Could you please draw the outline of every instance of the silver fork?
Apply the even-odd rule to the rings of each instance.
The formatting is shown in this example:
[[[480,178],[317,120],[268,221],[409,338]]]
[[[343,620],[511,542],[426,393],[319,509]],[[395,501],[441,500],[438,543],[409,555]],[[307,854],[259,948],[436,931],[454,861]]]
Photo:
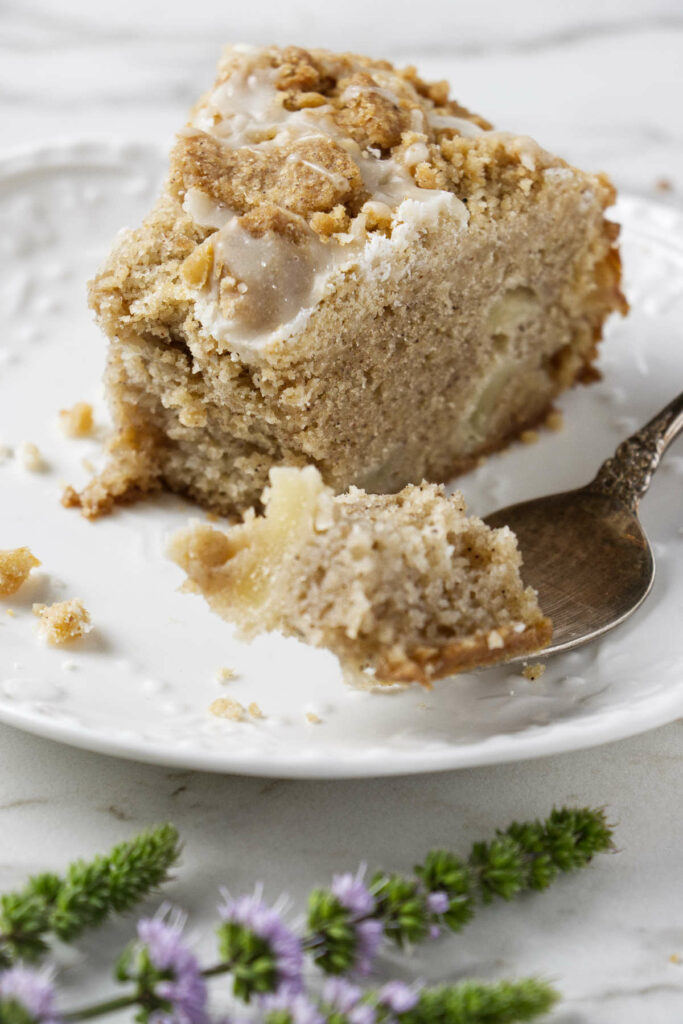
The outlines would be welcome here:
[[[508,525],[516,532],[523,558],[522,578],[537,590],[542,611],[554,622],[551,644],[541,652],[544,656],[577,647],[603,634],[626,620],[648,596],[654,580],[656,561],[638,516],[638,506],[665,451],[683,428],[683,396],[682,392],[647,424],[619,445],[614,456],[603,463],[594,479],[582,488],[508,506],[487,517],[486,522],[493,527]]]

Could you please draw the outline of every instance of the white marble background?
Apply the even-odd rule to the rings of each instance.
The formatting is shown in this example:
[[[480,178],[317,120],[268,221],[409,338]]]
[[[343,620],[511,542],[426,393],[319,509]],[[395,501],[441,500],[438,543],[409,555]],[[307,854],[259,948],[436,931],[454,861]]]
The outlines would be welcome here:
[[[561,881],[551,892],[509,906],[489,908],[460,936],[442,941],[428,962],[416,957],[408,964],[411,975],[442,980],[472,974],[487,978],[538,973],[556,982],[567,998],[551,1020],[564,1024],[674,1024],[683,1014],[683,894],[683,731],[679,724],[605,748],[532,763],[407,779],[335,783],[301,783],[214,777],[131,764],[63,748],[0,726],[0,890],[19,884],[28,872],[58,867],[77,854],[89,855],[155,821],[170,818],[180,827],[186,843],[182,871],[170,894],[208,927],[217,884],[248,890],[261,877],[274,897],[284,888],[300,901],[311,885],[365,858],[372,864],[408,869],[431,845],[450,844],[462,850],[512,819],[539,815],[564,802],[606,805],[617,826],[618,854],[601,860],[582,876]],[[679,204],[683,193],[683,6],[680,0],[583,0],[456,3],[445,0],[349,0],[345,5],[307,2],[238,3],[119,0],[114,5],[75,0],[11,0],[0,5],[0,146],[4,150],[67,136],[119,136],[169,141],[193,98],[208,83],[223,40],[297,42],[363,50],[418,64],[427,76],[450,77],[457,97],[501,126],[526,131],[579,164],[608,171],[620,188]],[[108,929],[66,973],[74,1001],[104,992],[107,961],[131,927],[127,924]]]

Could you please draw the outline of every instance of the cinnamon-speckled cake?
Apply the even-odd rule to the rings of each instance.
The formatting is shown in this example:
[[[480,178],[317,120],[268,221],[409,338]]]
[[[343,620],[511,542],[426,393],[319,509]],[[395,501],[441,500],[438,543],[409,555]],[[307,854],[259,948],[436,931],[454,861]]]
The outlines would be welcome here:
[[[590,373],[605,317],[626,304],[619,290],[618,228],[603,216],[615,193],[606,177],[576,170],[526,137],[498,131],[449,97],[446,82],[425,83],[412,68],[397,70],[389,62],[320,50],[236,47],[226,50],[214,85],[196,106],[171,155],[170,174],[154,208],[140,227],[123,234],[89,291],[93,310],[110,339],[106,384],[115,425],[108,467],[78,495],[70,489],[64,500],[93,516],[144,491],[166,485],[221,513],[238,513],[257,502],[272,467],[314,464],[335,492],[354,484],[384,494],[424,479],[444,481],[544,418],[558,392]]]
[[[461,494],[446,495],[442,485],[408,485],[396,495],[373,495],[356,488],[336,497],[313,466],[302,469],[273,468],[264,498],[265,515],[248,510],[243,521],[226,532],[201,522],[175,535],[169,554],[188,573],[185,589],[203,594],[214,611],[235,624],[247,640],[262,631],[276,630],[335,652],[350,683],[418,682],[427,685],[437,678],[537,651],[549,642],[552,626],[539,608],[535,592],[523,585],[520,576],[521,556],[510,528],[491,529],[479,518],[467,515]]]

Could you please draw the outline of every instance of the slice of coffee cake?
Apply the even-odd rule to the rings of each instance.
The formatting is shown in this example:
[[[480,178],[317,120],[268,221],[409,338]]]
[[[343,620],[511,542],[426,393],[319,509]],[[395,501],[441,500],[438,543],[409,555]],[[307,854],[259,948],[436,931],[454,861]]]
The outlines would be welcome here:
[[[513,533],[507,528],[492,530],[479,518],[466,516],[461,494],[446,496],[441,485],[409,485],[395,495],[368,494],[354,487],[336,497],[313,466],[302,469],[273,468],[264,497],[265,516],[257,516],[249,509],[243,523],[224,532],[206,524],[197,524],[173,537],[169,554],[189,575],[184,589],[202,593],[215,611],[236,625],[246,638],[273,629],[335,652],[350,682],[419,682],[426,685],[437,678],[535,651],[550,642],[551,624],[539,609],[534,591],[523,586],[519,573],[521,558]]]
[[[603,323],[610,310],[626,308],[619,287],[618,228],[603,217],[615,194],[607,178],[578,171],[526,138],[499,131],[449,98],[446,83],[427,84],[411,69],[397,70],[385,61],[299,49],[233,47],[225,53],[215,85],[198,103],[172,152],[170,175],[156,205],[141,227],[123,235],[90,288],[91,304],[111,341],[105,381],[115,424],[109,466],[81,493],[64,498],[94,517],[119,500],[162,485],[189,495],[220,513],[238,513],[257,501],[272,466],[314,464],[337,492],[352,484],[387,493],[424,478],[443,481],[543,418],[558,392],[590,373]]]

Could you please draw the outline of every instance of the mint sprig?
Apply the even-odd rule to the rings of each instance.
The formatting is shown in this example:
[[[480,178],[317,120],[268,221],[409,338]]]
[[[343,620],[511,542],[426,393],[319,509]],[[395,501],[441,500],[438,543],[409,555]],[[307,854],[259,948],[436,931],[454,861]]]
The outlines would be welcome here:
[[[309,940],[316,963],[327,973],[342,974],[353,968],[356,948],[354,934],[366,919],[381,920],[386,937],[400,947],[416,944],[444,929],[459,932],[474,916],[478,906],[488,904],[497,898],[509,901],[527,892],[545,890],[562,874],[576,871],[590,863],[594,856],[612,849],[612,832],[602,809],[562,809],[554,809],[545,821],[515,822],[503,831],[499,830],[489,842],[474,842],[468,859],[464,859],[447,850],[431,850],[423,862],[415,867],[413,876],[375,872],[366,888],[374,901],[371,911],[359,914],[345,908],[329,889],[317,889],[310,895],[308,916]],[[437,911],[434,907],[436,893],[445,906]]]
[[[0,896],[0,966],[7,966],[17,960],[36,961],[48,951],[50,935],[70,943],[88,929],[102,924],[110,915],[127,911],[157,890],[170,878],[170,869],[179,857],[180,849],[177,830],[171,824],[164,824],[115,846],[108,854],[96,856],[92,861],[79,860],[69,865],[63,877],[48,873],[32,876],[21,890]]]
[[[51,974],[25,965],[44,956],[53,937],[69,943],[115,913],[125,912],[166,882],[180,851],[177,831],[166,824],[116,846],[108,855],[73,862],[62,876],[48,872],[31,878],[22,890],[0,897],[0,1024],[49,1024],[84,1021],[129,1008],[141,1024],[148,1024],[158,1013],[193,1024],[209,1024],[207,980],[225,976],[235,997],[255,1008],[251,1018],[259,1024],[299,1024],[303,1020],[324,1024],[502,1024],[530,1021],[550,1011],[559,996],[544,980],[532,978],[488,984],[471,980],[426,989],[395,980],[379,988],[362,988],[360,980],[371,973],[383,945],[388,941],[404,949],[448,931],[460,932],[481,906],[548,888],[560,875],[581,870],[598,854],[613,849],[612,832],[602,809],[555,809],[546,820],[516,823],[473,845],[466,859],[449,850],[431,850],[410,875],[377,871],[366,880],[365,868],[335,875],[330,886],[311,892],[304,934],[287,924],[280,904],[268,904],[259,885],[253,894],[232,896],[226,888],[218,905],[217,963],[203,967],[184,937],[185,916],[167,906],[137,923],[137,933],[117,961],[114,977],[125,988],[113,998],[56,1015],[56,990]],[[318,970],[318,988],[306,969],[306,957]]]

